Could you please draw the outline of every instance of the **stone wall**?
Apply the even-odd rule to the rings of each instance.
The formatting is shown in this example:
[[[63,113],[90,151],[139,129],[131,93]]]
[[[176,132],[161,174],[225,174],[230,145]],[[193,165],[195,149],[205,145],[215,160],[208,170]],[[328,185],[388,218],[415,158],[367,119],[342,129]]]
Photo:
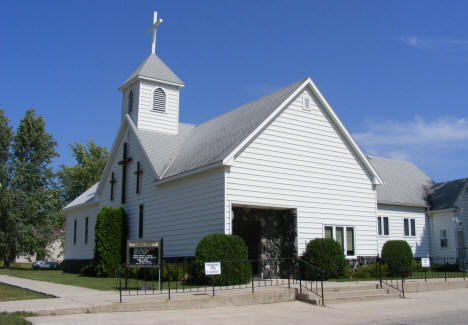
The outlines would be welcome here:
[[[297,256],[297,243],[296,214],[294,210],[275,210],[244,208],[233,208],[234,216],[233,223],[234,233],[242,237],[246,242],[249,247],[249,258],[254,259],[258,259],[258,265],[255,271],[263,278],[272,278],[288,272],[285,268],[290,265],[290,261],[283,260]],[[248,232],[252,229],[256,229],[256,235]],[[244,229],[249,226],[250,229]]]

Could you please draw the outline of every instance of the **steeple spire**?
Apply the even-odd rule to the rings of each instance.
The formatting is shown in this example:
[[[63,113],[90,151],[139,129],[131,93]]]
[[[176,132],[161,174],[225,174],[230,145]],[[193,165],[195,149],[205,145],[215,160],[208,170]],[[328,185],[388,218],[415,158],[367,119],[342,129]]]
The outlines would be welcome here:
[[[158,20],[156,11],[154,11],[153,19],[153,23],[151,27],[147,30],[147,33],[151,33],[152,31],[152,54],[155,54],[156,42],[156,28],[164,21],[161,19]]]

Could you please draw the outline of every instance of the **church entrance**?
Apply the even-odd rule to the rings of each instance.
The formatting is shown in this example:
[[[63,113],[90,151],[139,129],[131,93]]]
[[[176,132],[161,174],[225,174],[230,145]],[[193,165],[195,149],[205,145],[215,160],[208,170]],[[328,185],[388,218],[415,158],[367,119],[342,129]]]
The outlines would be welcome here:
[[[279,276],[281,272],[280,268],[281,260],[297,256],[297,247],[296,210],[292,209],[264,209],[244,207],[233,207],[233,234],[243,238],[248,248],[248,256],[250,260],[256,260],[253,264],[253,269],[254,275],[264,278],[269,278]]]

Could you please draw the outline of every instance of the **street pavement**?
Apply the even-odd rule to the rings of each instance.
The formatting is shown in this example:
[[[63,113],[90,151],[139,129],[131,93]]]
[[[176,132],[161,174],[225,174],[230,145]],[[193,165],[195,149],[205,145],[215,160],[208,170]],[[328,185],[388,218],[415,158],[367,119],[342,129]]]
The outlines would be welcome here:
[[[334,324],[372,324],[397,325],[468,324],[468,289],[452,289],[450,290],[424,292],[408,294],[407,299],[396,299],[348,303],[335,305],[324,308],[296,301],[274,304],[241,306],[241,307],[232,306],[213,308],[157,311],[151,312],[125,312],[111,313],[81,314],[58,316],[33,317],[27,319],[34,324],[59,324],[63,325],[72,324],[104,324],[108,325],[119,324],[136,324],[140,325],[151,324],[199,324],[208,325],[213,324],[234,325],[251,324],[319,324],[323,325]]]

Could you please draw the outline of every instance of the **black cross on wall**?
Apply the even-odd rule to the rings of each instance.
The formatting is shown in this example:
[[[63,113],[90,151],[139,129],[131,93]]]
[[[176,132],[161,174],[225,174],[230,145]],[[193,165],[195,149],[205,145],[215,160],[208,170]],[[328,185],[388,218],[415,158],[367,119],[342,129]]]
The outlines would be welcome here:
[[[123,156],[122,160],[117,164],[122,165],[122,184],[121,203],[125,205],[126,197],[126,180],[127,170],[127,166],[132,160],[131,158],[127,156],[127,143],[123,143]]]
[[[135,173],[136,177],[136,192],[137,194],[140,193],[140,176],[143,172],[140,168],[140,163],[138,160],[137,165],[137,169]]]
[[[114,198],[114,185],[116,182],[115,178],[114,177],[114,172],[112,172],[111,175],[111,181],[109,183],[111,184],[110,199],[112,202]]]

